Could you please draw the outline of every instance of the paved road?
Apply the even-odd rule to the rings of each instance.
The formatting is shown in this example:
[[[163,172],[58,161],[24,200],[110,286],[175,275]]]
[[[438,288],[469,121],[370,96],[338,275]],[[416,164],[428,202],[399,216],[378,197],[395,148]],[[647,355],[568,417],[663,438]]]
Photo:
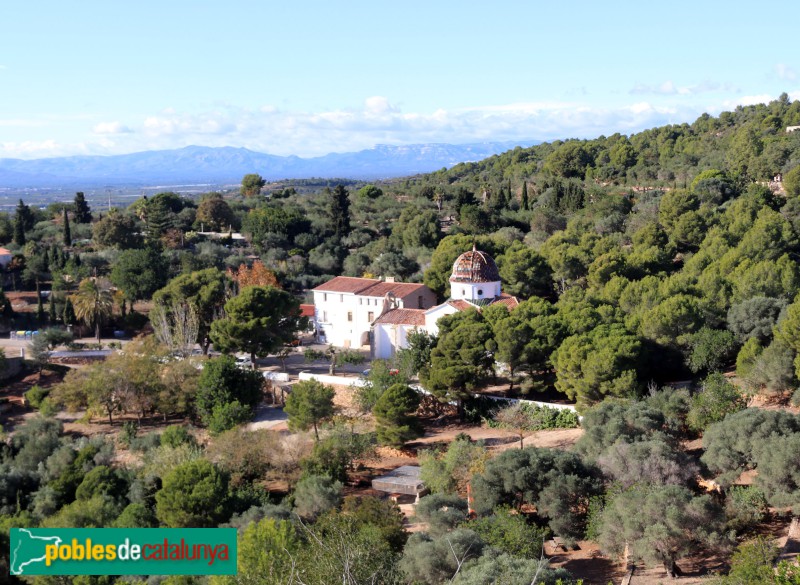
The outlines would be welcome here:
[[[248,429],[252,430],[269,429],[284,423],[288,418],[281,407],[268,406],[263,404],[257,407],[254,420],[248,424]]]

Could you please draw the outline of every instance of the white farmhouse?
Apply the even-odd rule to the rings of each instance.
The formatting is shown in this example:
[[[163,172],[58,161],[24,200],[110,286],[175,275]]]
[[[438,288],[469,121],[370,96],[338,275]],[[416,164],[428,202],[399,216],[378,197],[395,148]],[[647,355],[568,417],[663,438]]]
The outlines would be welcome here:
[[[493,259],[489,254],[477,250],[473,246],[473,250],[460,255],[454,263],[450,279],[451,297],[447,302],[425,309],[395,308],[385,312],[373,323],[373,341],[372,352],[374,358],[387,359],[393,356],[398,349],[407,347],[407,335],[414,330],[422,331],[432,334],[438,334],[437,322],[443,316],[470,309],[477,309],[502,302],[511,310],[519,304],[518,298],[502,293],[499,272]]]
[[[373,322],[383,314],[393,309],[428,309],[436,304],[436,294],[423,284],[407,283],[398,283],[391,279],[382,280],[339,276],[313,289],[315,319],[318,328],[317,333],[321,341],[340,347],[358,348],[370,344],[369,338]]]

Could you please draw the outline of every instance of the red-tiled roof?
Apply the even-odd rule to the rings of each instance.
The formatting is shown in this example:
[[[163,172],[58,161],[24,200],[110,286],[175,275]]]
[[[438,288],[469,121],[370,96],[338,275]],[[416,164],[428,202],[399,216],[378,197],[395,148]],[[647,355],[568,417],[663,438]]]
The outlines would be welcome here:
[[[301,317],[307,317],[311,318],[315,316],[315,306],[312,304],[300,304]]]
[[[392,293],[397,297],[404,297],[421,289],[426,288],[424,284],[416,283],[400,283],[382,282],[380,281],[366,289],[356,293],[362,296],[383,297],[387,294]]]
[[[374,323],[377,324],[398,324],[414,326],[425,326],[425,310],[421,309],[407,309],[397,308],[389,311],[380,316]]]
[[[489,302],[481,300],[480,304],[470,302],[466,300],[450,300],[446,303],[460,311],[471,309],[476,309],[480,311],[482,306],[487,306],[497,304],[503,304],[510,310],[515,308],[520,304],[517,298],[507,294],[503,293],[498,297],[496,297]]]
[[[460,300],[454,300],[448,301],[448,305],[449,304],[458,310],[461,311],[467,310],[471,308],[478,308],[472,304],[467,301],[458,299]]]
[[[502,304],[506,306],[510,310],[515,308],[519,305],[519,301],[516,297],[503,293],[498,297],[496,297],[494,301],[490,304]]]
[[[393,293],[396,297],[403,297],[425,287],[425,284],[413,283],[398,283],[386,282],[376,279],[338,276],[325,283],[314,288],[315,291],[344,293],[356,294],[361,296],[382,297],[389,293]]]
[[[13,253],[9,250],[7,248],[1,247],[0,248],[0,255],[13,255]]]
[[[373,285],[381,282],[380,280],[352,277],[338,276],[314,288],[315,291],[349,293],[357,293]]]

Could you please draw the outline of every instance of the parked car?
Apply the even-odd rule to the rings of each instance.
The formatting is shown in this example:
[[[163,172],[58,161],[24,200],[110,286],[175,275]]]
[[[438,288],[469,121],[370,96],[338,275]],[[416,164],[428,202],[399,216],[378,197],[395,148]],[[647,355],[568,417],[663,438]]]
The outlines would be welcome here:
[[[236,359],[236,365],[241,368],[253,368],[253,363],[249,356],[238,356],[234,359]]]

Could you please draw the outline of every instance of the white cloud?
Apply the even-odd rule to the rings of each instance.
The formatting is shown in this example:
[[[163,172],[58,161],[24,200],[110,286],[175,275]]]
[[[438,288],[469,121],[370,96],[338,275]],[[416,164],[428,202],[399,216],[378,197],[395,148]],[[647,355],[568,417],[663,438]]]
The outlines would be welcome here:
[[[32,158],[36,158],[64,154],[66,145],[59,143],[55,140],[51,139],[39,141],[4,142],[0,143],[0,152],[9,157]]]
[[[707,80],[695,85],[679,86],[670,79],[662,83],[654,85],[638,83],[628,93],[632,95],[682,95],[684,96],[721,91],[729,93],[738,93],[738,89],[730,85]]]
[[[663,98],[633,100],[614,107],[597,107],[580,100],[528,102],[482,105],[452,109],[442,108],[431,111],[406,111],[384,96],[367,97],[359,107],[308,111],[290,110],[268,105],[253,109],[217,104],[207,111],[191,112],[168,109],[143,117],[139,123],[124,125],[119,122],[80,121],[82,127],[92,129],[81,142],[49,132],[37,142],[8,142],[0,144],[0,154],[28,158],[86,153],[111,154],[148,150],[178,148],[190,145],[243,147],[266,153],[306,157],[371,148],[377,144],[460,143],[513,140],[518,141],[589,138],[616,133],[628,134],[668,123],[691,122],[703,112],[714,114],[737,105],[769,101],[776,96],[743,96],[734,102],[698,103],[673,99],[665,106]],[[21,125],[32,121],[0,119],[0,125]]]
[[[783,63],[775,64],[775,71],[778,77],[783,80],[793,81],[797,79],[797,72],[791,67]]]
[[[93,131],[94,134],[120,134],[131,133],[134,131],[127,126],[117,121],[109,122],[100,123],[94,126]]]

